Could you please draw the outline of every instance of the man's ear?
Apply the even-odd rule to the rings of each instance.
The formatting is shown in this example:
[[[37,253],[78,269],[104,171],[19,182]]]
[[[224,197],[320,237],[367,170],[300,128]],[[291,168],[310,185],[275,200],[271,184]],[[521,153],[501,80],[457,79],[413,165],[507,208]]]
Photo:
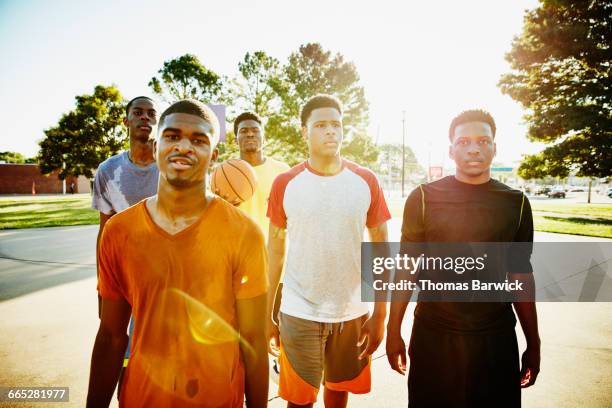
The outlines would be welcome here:
[[[454,151],[452,143],[450,146],[449,144],[449,152],[448,150],[449,158],[453,160],[454,160]]]
[[[127,116],[124,116],[122,121],[124,125],[124,126],[128,127],[128,120]]]
[[[212,153],[211,157],[211,161],[216,162],[219,154],[218,148],[215,148]]]
[[[156,159],[157,147],[157,139],[156,137],[153,141],[152,146],[153,158]]]
[[[496,144],[497,143],[493,142],[493,155],[495,158],[496,154]]]

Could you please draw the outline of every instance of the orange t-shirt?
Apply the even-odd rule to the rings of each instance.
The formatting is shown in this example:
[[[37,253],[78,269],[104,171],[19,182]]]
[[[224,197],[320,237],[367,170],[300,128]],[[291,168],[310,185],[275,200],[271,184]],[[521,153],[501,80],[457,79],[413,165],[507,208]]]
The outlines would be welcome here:
[[[170,235],[153,222],[144,201],[112,217],[105,226],[101,240],[99,255],[99,292],[103,299],[125,298],[131,305],[135,323],[131,357],[124,379],[120,400],[120,406],[139,407],[163,406],[242,407],[244,396],[244,371],[240,351],[235,300],[255,297],[267,293],[267,256],[261,231],[250,218],[220,198],[214,198],[198,221],[176,235]]]

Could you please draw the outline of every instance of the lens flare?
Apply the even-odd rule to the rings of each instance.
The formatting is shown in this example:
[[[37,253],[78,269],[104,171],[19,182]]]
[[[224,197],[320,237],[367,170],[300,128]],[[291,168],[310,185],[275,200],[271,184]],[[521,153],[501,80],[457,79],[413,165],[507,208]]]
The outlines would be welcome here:
[[[255,352],[250,344],[240,337],[240,334],[229,324],[211,309],[187,294],[177,289],[172,288],[170,292],[183,299],[185,303],[188,317],[189,328],[194,340],[200,343],[208,345],[214,344],[218,344],[235,341],[239,341],[243,347],[243,350],[247,350],[250,354]]]
[[[226,302],[220,298],[211,300],[208,305],[182,290],[174,288],[161,291],[160,295],[150,300],[155,305],[149,315],[135,316],[137,327],[134,333],[134,341],[139,343],[138,352],[132,355],[128,368],[128,376],[146,376],[154,386],[173,396],[193,403],[204,402],[215,405],[211,399],[217,397],[212,390],[226,390],[228,386],[242,388],[243,376],[240,353],[255,353],[251,345],[243,339],[235,328],[237,324],[226,309],[215,307],[216,302]],[[223,405],[223,396],[219,395],[219,404]]]

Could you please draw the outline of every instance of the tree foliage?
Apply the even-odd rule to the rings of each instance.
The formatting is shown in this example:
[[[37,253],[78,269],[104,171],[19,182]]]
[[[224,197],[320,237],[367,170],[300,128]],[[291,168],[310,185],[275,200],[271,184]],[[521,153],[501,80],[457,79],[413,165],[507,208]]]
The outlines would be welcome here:
[[[235,158],[239,156],[239,148],[237,143],[235,139],[235,135],[233,130],[228,130],[226,134],[226,141],[222,143],[218,143],[217,147],[219,152],[217,160],[218,163],[221,163],[231,158]]]
[[[271,84],[280,76],[280,62],[275,58],[268,55],[263,51],[256,51],[252,53],[247,52],[242,61],[238,62],[238,67],[240,75],[232,81],[233,87],[233,100],[236,108],[240,111],[252,111],[263,117],[268,117],[272,112],[275,107],[275,102],[276,94]],[[241,112],[234,112],[235,116]]]
[[[320,93],[333,94],[341,100],[345,110],[343,120],[345,134],[349,139],[361,131],[364,135],[368,124],[368,105],[363,88],[359,83],[359,75],[354,64],[346,61],[340,53],[334,55],[329,51],[325,51],[319,43],[310,43],[299,47],[298,51],[291,53],[279,76],[271,78],[270,83],[279,100],[279,107],[269,118],[266,127],[266,133],[271,145],[271,150],[290,164],[296,163],[307,157],[307,147],[300,134],[300,109],[309,98]],[[366,142],[362,140],[354,143],[369,143],[371,149],[375,148],[370,141]]]
[[[76,108],[62,116],[57,125],[44,131],[46,137],[39,143],[40,149],[38,160],[42,173],[47,174],[59,169],[59,176],[62,180],[69,175],[76,176],[83,175],[89,178],[93,177],[93,171],[104,160],[127,146],[127,138],[122,123],[125,107],[120,91],[114,86],[108,86],[97,85],[93,94],[76,96]]]
[[[325,51],[320,44],[306,44],[290,55],[285,64],[262,51],[248,52],[238,64],[239,73],[231,82],[231,86],[227,86],[227,80],[203,66],[195,56],[190,54],[165,62],[157,77],[152,78],[149,85],[154,92],[169,102],[188,97],[198,99],[206,103],[223,103],[229,106],[228,121],[243,110],[255,111],[265,120],[266,152],[292,165],[304,159],[307,155],[307,145],[301,138],[299,116],[301,107],[311,97],[319,93],[333,94],[341,100],[345,107],[344,118],[345,141],[343,145],[343,154],[348,158],[364,165],[373,165],[377,161],[378,151],[366,132],[368,121],[368,106],[363,88],[359,83],[359,76],[354,64],[346,61],[342,55]],[[220,160],[236,153],[238,149],[233,140],[232,134],[228,132],[226,144],[220,145]]]
[[[370,137],[365,133],[360,132],[353,135],[351,139],[347,141],[346,138],[343,143],[342,152],[342,156],[347,159],[374,170],[378,167],[378,160],[380,155],[380,151],[376,145],[372,141]]]
[[[158,95],[164,100],[169,103],[188,98],[197,99],[205,103],[218,103],[222,99],[223,79],[219,75],[205,67],[194,54],[186,54],[177,58],[164,62],[163,66],[158,72],[159,77],[155,76],[149,81],[148,86]]]
[[[36,158],[25,158],[21,153],[15,152],[5,151],[0,153],[0,162],[19,164],[32,163],[36,162]]]
[[[402,148],[401,144],[384,144],[379,147],[380,153],[379,166],[379,170],[381,174],[392,179],[401,180],[402,162]],[[422,166],[419,164],[413,151],[409,146],[405,146],[404,153],[404,175],[406,180],[411,179],[423,179],[426,173]]]
[[[604,1],[582,0],[541,0],[540,6],[526,13],[522,34],[513,40],[512,49],[505,58],[510,62],[513,71],[503,76],[499,84],[502,91],[520,103],[528,112],[525,116],[528,127],[528,139],[549,144],[542,152],[524,157],[518,173],[525,178],[537,178],[547,175],[565,177],[573,171],[579,176],[596,177],[606,177],[612,174],[612,80],[610,65],[612,60],[612,3]]]

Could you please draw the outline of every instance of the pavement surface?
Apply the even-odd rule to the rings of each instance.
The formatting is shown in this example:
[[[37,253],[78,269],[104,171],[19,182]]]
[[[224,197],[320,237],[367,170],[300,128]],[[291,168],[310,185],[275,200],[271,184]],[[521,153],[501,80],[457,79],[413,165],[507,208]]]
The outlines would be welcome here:
[[[70,402],[59,405],[63,407],[81,407],[85,404],[91,352],[98,325],[94,249],[98,226],[84,226],[0,231],[0,386],[70,386]],[[541,373],[536,385],[523,392],[523,406],[528,407],[612,407],[612,303],[539,303],[538,307],[542,345],[542,360]],[[349,397],[349,407],[403,407],[407,405],[406,379],[389,368],[385,354],[384,343],[373,356],[373,385],[371,394]],[[586,241],[602,241],[604,239],[555,234],[536,233],[536,240],[565,242]],[[271,381],[270,394],[270,407],[279,407],[287,405],[276,395],[276,387]],[[412,308],[407,313],[403,328],[404,338],[407,342],[412,322]],[[399,219],[390,223],[390,238],[399,236]],[[0,403],[0,407],[25,407],[25,403]],[[517,331],[521,350],[525,347],[519,327]],[[35,403],[35,407],[58,406],[50,403]],[[320,396],[317,407],[323,406]],[[118,405],[113,398],[113,407]]]

